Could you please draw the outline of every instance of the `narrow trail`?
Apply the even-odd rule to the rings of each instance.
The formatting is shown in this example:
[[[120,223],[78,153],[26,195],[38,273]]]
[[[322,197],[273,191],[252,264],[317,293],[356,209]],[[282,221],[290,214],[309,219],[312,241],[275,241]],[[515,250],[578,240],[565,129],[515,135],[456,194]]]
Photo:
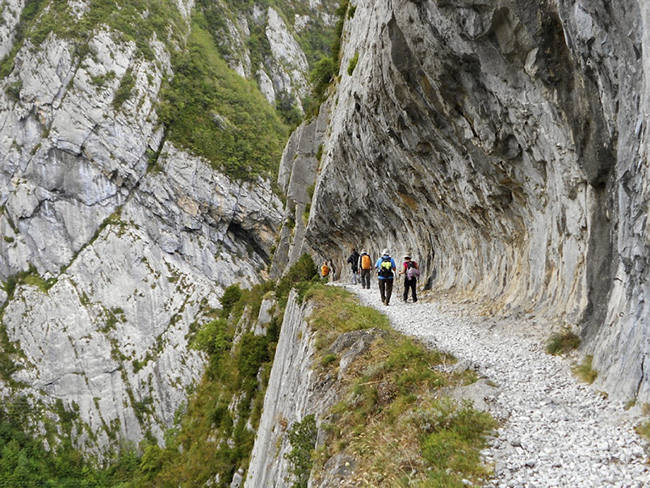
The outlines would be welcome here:
[[[571,360],[549,355],[544,351],[548,333],[532,321],[497,320],[476,315],[472,311],[471,304],[453,304],[444,301],[421,299],[416,303],[402,302],[401,289],[394,294],[388,307],[381,303],[375,281],[371,289],[365,290],[358,286],[346,285],[347,289],[357,294],[363,304],[372,306],[386,313],[395,329],[409,335],[418,337],[431,346],[453,354],[461,367],[471,368],[488,381],[480,381],[474,395],[483,406],[501,421],[502,426],[483,454],[484,459],[495,467],[495,476],[485,487],[519,487],[534,488],[557,487],[577,488],[624,487],[650,487],[650,468],[647,464],[643,441],[632,430],[642,419],[639,406],[626,410],[620,402],[610,401],[587,385],[578,382],[571,371]]]

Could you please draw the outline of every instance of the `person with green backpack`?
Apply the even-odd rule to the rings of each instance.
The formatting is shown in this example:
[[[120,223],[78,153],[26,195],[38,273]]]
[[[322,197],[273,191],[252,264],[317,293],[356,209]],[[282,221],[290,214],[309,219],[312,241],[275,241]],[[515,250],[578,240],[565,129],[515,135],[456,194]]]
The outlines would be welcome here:
[[[390,257],[388,249],[384,249],[381,256],[378,260],[375,266],[378,272],[378,281],[381,298],[384,305],[388,306],[391,298],[394,280],[394,272],[396,269],[396,264],[392,257]]]

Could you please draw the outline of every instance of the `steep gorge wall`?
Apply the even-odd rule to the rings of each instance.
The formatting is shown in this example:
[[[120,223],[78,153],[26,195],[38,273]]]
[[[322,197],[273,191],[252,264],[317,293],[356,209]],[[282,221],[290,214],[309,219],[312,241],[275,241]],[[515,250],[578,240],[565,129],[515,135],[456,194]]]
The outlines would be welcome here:
[[[24,24],[20,44],[15,46],[15,31],[24,3],[7,1],[1,11],[5,22],[0,33],[0,55],[11,53],[2,63],[0,110],[0,288],[0,396],[5,406],[16,400],[33,409],[33,426],[42,433],[44,418],[56,419],[54,404],[75,413],[75,445],[102,455],[118,448],[115,438],[138,443],[149,434],[160,440],[205,369],[205,356],[188,345],[198,326],[212,318],[224,288],[237,282],[246,288],[267,276],[267,267],[281,222],[281,202],[265,179],[237,182],[167,141],[157,111],[163,85],[173,75],[170,49],[182,48],[162,36],[130,41],[107,25],[94,26],[92,32],[76,32],[83,40],[51,32],[39,42],[32,41]],[[178,20],[188,30],[194,3],[176,2],[168,23]],[[273,31],[284,36],[273,45],[282,52],[282,41],[291,34],[277,21]],[[265,60],[281,77],[286,74],[273,52]],[[73,13],[78,19],[90,13],[90,7],[79,1]],[[291,72],[304,83],[306,73]],[[145,57],[140,49],[144,44],[151,49]],[[291,80],[283,80],[282,89],[287,90]]]
[[[396,257],[409,248],[423,267],[423,284],[475,299],[488,312],[539,315],[555,322],[581,324],[585,352],[594,354],[594,367],[600,371],[599,386],[625,399],[650,400],[650,390],[644,358],[649,349],[645,303],[648,249],[646,233],[647,201],[648,25],[650,7],[635,0],[620,1],[614,9],[606,1],[391,1],[359,1],[346,23],[340,75],[327,130],[316,145],[324,145],[305,239],[319,256],[333,259],[340,269],[351,246],[368,248],[375,255],[387,245]]]

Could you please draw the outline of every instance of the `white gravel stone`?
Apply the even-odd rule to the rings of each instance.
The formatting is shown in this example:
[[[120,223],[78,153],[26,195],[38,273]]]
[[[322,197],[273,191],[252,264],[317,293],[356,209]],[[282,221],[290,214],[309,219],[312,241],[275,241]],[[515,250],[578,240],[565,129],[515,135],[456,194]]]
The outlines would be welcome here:
[[[623,403],[608,400],[588,386],[578,382],[571,372],[571,360],[549,355],[544,350],[548,329],[535,322],[501,320],[473,315],[470,304],[457,305],[440,300],[420,300],[416,303],[403,303],[399,294],[394,294],[390,306],[382,306],[376,287],[366,290],[348,285],[348,289],[358,294],[362,303],[379,309],[389,317],[394,328],[408,335],[417,336],[429,344],[454,355],[463,368],[468,366],[498,386],[499,391],[490,403],[490,412],[502,421],[502,425],[483,453],[484,460],[494,466],[494,477],[486,483],[485,487],[562,487],[585,488],[650,486],[650,472],[644,450],[644,442],[633,430],[642,419],[638,409],[625,410]]]

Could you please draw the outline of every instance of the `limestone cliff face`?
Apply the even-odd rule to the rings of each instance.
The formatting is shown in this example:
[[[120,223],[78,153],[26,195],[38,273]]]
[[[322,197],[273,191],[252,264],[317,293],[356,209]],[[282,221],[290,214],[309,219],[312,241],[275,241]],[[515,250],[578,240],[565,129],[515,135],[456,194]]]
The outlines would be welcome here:
[[[594,367],[601,372],[598,386],[626,399],[650,400],[650,384],[644,359],[650,349],[646,303],[649,247],[646,234],[648,185],[647,135],[650,6],[639,0],[622,0],[613,8],[610,2],[597,0],[563,1],[371,1],[359,0],[345,23],[341,68],[335,96],[331,100],[329,125],[315,145],[324,145],[305,240],[320,257],[331,258],[341,269],[351,246],[365,247],[375,255],[385,246],[397,257],[410,248],[423,268],[422,284],[473,298],[489,312],[541,315],[556,321],[582,325],[585,352],[594,354]]]
[[[273,365],[264,399],[264,405],[244,485],[250,488],[280,488],[290,485],[293,480],[293,466],[287,456],[292,450],[289,431],[308,416],[313,415],[319,432],[316,441],[317,448],[323,444],[327,435],[321,427],[321,422],[329,420],[332,406],[343,400],[348,387],[346,373],[356,360],[364,355],[372,343],[383,333],[377,329],[356,330],[338,335],[326,351],[341,356],[337,373],[322,368],[316,346],[317,331],[308,323],[314,307],[310,302],[300,304],[294,290],[290,295],[284,317]],[[312,477],[308,486],[321,487],[342,486],[352,469],[345,454],[339,453],[328,460],[320,471],[317,480]]]
[[[334,0],[311,0],[313,1],[287,2],[281,1],[272,6],[267,7],[261,3],[254,4],[251,9],[242,9],[233,16],[229,11],[233,7],[224,2],[216,2],[216,10],[224,12],[223,27],[218,34],[223,52],[231,67],[241,75],[257,81],[261,91],[270,103],[282,105],[294,103],[301,107],[305,98],[309,96],[310,90],[308,79],[310,70],[307,56],[296,38],[304,35],[307,39],[310,32],[333,28],[336,21],[334,12],[339,3]],[[259,59],[259,53],[250,53],[251,37],[261,36],[268,45],[265,49],[264,55]],[[254,43],[260,43],[258,38]]]
[[[236,282],[247,288],[267,276],[267,268],[281,220],[281,203],[265,179],[242,184],[212,169],[210,164],[167,143],[155,109],[164,78],[172,76],[169,45],[152,38],[150,56],[143,56],[134,42],[128,42],[103,25],[88,36],[88,45],[81,51],[75,41],[51,33],[38,45],[27,38],[10,60],[11,71],[0,83],[0,262],[1,348],[0,395],[5,403],[20,397],[38,412],[48,417],[55,403],[77,413],[75,439],[79,446],[102,455],[116,447],[115,438],[139,442],[148,431],[160,440],[187,396],[187,391],[203,374],[205,357],[187,345],[193,331],[218,304],[224,288]],[[23,4],[6,4],[2,9],[4,21],[0,34],[0,55],[12,52],[13,32]],[[188,23],[194,3],[177,3],[178,15]]]

